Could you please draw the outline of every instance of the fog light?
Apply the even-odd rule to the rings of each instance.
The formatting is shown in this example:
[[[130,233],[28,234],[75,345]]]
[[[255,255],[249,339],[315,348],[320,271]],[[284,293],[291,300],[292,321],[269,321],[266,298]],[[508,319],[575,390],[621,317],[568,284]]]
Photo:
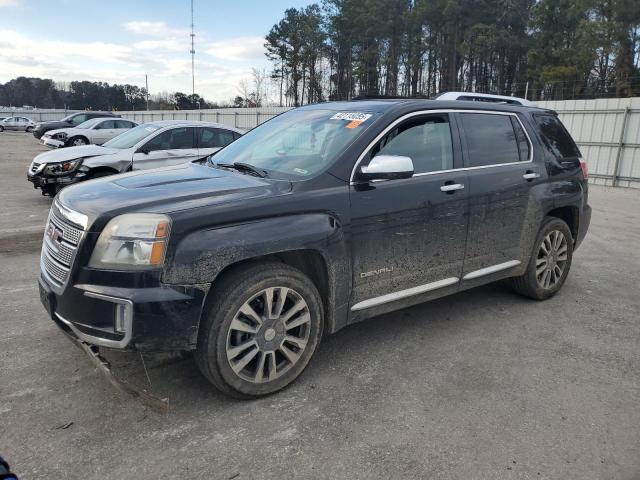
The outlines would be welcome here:
[[[125,317],[126,313],[126,305],[122,304],[115,304],[115,317],[114,328],[117,333],[126,333]]]

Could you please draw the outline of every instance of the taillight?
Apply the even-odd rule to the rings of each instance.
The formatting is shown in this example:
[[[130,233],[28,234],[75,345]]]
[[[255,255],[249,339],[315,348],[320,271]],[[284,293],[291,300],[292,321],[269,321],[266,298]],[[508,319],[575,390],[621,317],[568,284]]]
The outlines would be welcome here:
[[[580,158],[580,164],[582,171],[584,180],[588,178],[588,170],[586,162],[584,159]]]

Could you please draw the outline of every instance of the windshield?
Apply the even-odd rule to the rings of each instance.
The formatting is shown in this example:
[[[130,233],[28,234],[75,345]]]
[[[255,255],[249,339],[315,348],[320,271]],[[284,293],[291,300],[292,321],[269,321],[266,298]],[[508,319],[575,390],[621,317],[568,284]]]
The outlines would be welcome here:
[[[161,128],[159,126],[151,124],[144,124],[128,130],[103,144],[104,147],[121,149],[125,149],[133,147],[142,140]]]
[[[214,165],[231,165],[235,163],[244,163],[265,171],[270,177],[274,173],[282,174],[287,177],[309,177],[321,171],[331,164],[344,149],[349,145],[373,122],[375,114],[354,111],[348,112],[337,112],[333,110],[292,110],[262,124],[215,154],[211,159]]]
[[[91,119],[79,124],[74,128],[83,129],[88,129],[90,128],[97,123],[105,119],[103,118],[93,118],[95,119]]]

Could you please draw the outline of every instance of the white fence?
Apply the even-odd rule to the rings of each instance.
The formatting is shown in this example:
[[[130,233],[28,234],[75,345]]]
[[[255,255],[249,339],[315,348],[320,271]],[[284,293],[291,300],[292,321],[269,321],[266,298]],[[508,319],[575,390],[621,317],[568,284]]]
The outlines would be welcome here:
[[[242,130],[248,130],[272,118],[277,115],[290,109],[289,107],[262,107],[258,108],[231,108],[196,110],[166,111],[137,111],[117,112],[124,117],[142,123],[159,120],[180,120],[178,119],[209,121],[223,124],[235,127]]]
[[[583,155],[587,162],[592,183],[636,188],[640,188],[640,97],[620,99],[576,100],[537,102],[539,107],[555,109],[579,146]],[[182,119],[212,121],[247,130],[289,109],[288,107],[263,107],[259,108],[231,108],[203,110],[163,111],[123,111],[118,113],[124,117],[141,123],[158,120]],[[21,115],[40,121],[59,119],[74,111],[56,110],[13,110],[0,112],[0,116]]]
[[[555,110],[559,113],[561,119],[579,146],[588,166],[591,182],[597,184],[640,188],[640,98],[625,98],[623,99],[606,99],[538,102],[538,106]]]
[[[0,109],[0,117],[17,116],[22,116],[27,117],[37,122],[44,121],[50,121],[59,120],[72,113],[78,112],[76,110],[54,109]]]

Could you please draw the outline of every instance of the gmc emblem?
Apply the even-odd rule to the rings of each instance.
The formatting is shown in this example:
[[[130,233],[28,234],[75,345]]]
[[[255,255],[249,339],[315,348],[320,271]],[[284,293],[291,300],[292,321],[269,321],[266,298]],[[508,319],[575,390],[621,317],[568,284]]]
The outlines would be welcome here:
[[[46,234],[50,239],[51,241],[60,243],[62,241],[63,233],[62,231],[58,229],[52,224],[50,224],[46,233]]]

